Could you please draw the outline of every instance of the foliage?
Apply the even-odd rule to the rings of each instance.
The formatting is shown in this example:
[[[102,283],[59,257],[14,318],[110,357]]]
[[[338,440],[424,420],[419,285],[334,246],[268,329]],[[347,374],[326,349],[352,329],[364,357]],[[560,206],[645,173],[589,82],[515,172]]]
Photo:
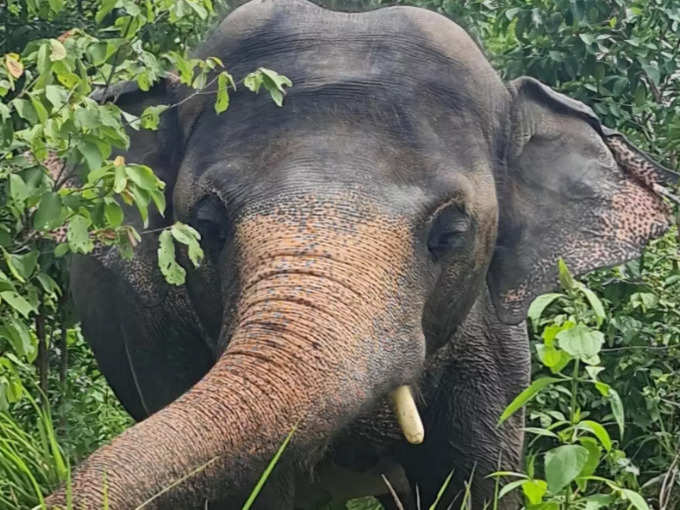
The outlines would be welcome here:
[[[617,391],[600,379],[605,369],[600,356],[606,338],[599,329],[606,317],[604,306],[595,293],[572,277],[564,263],[560,260],[560,280],[565,292],[540,296],[531,305],[529,316],[535,331],[542,329],[541,341],[536,342],[535,347],[543,372],[548,371],[550,375],[539,375],[508,407],[500,419],[501,423],[539,394],[550,392],[550,397],[534,409],[529,421],[539,421],[538,426],[527,426],[526,432],[544,440],[536,449],[536,441],[529,441],[526,473],[501,473],[519,479],[504,486],[500,493],[500,498],[512,490],[522,489],[527,509],[592,508],[627,508],[631,505],[638,510],[645,510],[649,508],[643,497],[634,489],[638,489],[636,477],[611,467],[629,462],[624,451],[617,447],[620,441],[613,440],[608,429],[615,428],[620,438],[624,433],[625,424],[623,403]],[[604,418],[592,413],[588,405],[594,402],[606,402],[608,408]],[[549,305],[555,311],[548,318],[540,319]],[[543,466],[536,467],[538,457],[543,457]],[[613,420],[601,421],[610,415]]]
[[[88,254],[98,247],[114,245],[128,259],[143,235],[159,235],[159,267],[170,284],[183,285],[186,271],[175,261],[175,242],[187,247],[190,261],[197,267],[203,256],[198,232],[178,222],[162,232],[147,229],[150,206],[163,215],[165,208],[164,184],[149,167],[114,155],[114,150],[125,150],[129,144],[129,130],[158,129],[161,114],[176,105],[155,105],[147,107],[138,118],[109,101],[107,92],[119,82],[134,80],[141,91],[147,91],[164,76],[198,92],[216,94],[215,112],[222,113],[229,107],[229,90],[238,86],[218,58],[196,59],[186,54],[186,41],[195,41],[197,32],[205,30],[213,10],[210,0],[183,0],[74,2],[34,0],[27,2],[11,2],[6,8],[8,19],[3,34],[5,47],[18,50],[5,53],[0,66],[0,205],[0,399],[0,411],[21,398],[24,391],[17,367],[37,361],[40,370],[46,373],[48,340],[66,332],[59,313],[66,303],[67,274],[63,257],[68,254]],[[262,86],[280,107],[290,80],[272,70],[261,68],[244,77],[245,86],[257,93]],[[10,25],[26,22],[31,40],[17,40],[9,31]],[[78,24],[56,36],[54,28],[70,21]],[[46,392],[47,375],[41,377],[42,390]]]

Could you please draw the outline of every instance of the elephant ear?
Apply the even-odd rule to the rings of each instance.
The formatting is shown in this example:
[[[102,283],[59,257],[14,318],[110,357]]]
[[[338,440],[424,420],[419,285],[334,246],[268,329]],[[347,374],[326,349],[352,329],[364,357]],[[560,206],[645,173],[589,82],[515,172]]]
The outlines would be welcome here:
[[[510,82],[509,89],[512,95],[511,126],[506,175],[499,179],[500,218],[497,246],[489,271],[489,284],[499,317],[505,322],[514,324],[524,320],[529,303],[538,295],[554,287],[557,281],[557,260],[562,257],[573,272],[580,274],[602,267],[611,266],[639,256],[647,241],[663,234],[671,224],[671,210],[663,196],[678,201],[666,188],[678,183],[679,175],[657,164],[619,133],[603,126],[593,111],[586,105],[554,91],[536,80],[525,77]]]

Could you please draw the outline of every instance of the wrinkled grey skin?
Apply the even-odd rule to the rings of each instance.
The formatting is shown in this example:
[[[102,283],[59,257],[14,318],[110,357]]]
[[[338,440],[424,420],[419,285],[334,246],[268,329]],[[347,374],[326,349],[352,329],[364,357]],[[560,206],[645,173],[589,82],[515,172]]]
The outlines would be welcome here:
[[[485,476],[497,469],[519,469],[523,437],[519,413],[500,428],[496,424],[501,411],[529,381],[529,350],[523,319],[530,299],[554,285],[558,256],[579,273],[635,257],[648,239],[659,235],[668,227],[668,211],[652,189],[676,178],[624,143],[617,149],[610,143],[617,135],[603,127],[589,109],[526,77],[504,85],[468,36],[450,20],[421,9],[397,7],[360,14],[334,13],[300,0],[254,0],[232,13],[198,53],[221,57],[237,80],[259,66],[275,69],[295,82],[280,109],[265,96],[238,90],[224,116],[213,113],[214,96],[199,96],[166,113],[158,133],[134,133],[127,160],[147,162],[167,182],[168,214],[152,218],[150,229],[179,219],[201,231],[207,258],[199,270],[188,267],[187,287],[168,287],[156,267],[156,238],[148,234],[130,263],[108,249],[74,260],[72,288],[85,331],[103,371],[120,400],[139,423],[87,461],[73,478],[74,501],[96,509],[98,482],[106,471],[111,508],[133,508],[179,477],[219,455],[219,461],[148,505],[155,508],[198,508],[209,498],[212,508],[238,508],[259,474],[295,422],[299,429],[255,507],[263,509],[313,508],[328,501],[378,494],[389,509],[395,505],[378,475],[385,472],[407,508],[415,508],[416,488],[426,509],[449,472],[454,474],[442,507],[459,500],[466,481],[471,480],[472,508],[479,509],[493,496],[493,482]],[[243,318],[259,283],[274,276],[281,286],[293,285],[298,296],[318,296],[306,306],[305,324],[319,325],[297,335],[314,348],[294,351],[281,341],[295,329],[283,307],[264,326],[275,348],[251,353],[252,361],[234,364],[245,351],[231,344],[251,328]],[[424,445],[406,444],[386,402],[386,394],[400,384],[413,384],[426,433]],[[163,83],[144,95],[129,87],[116,92],[120,107],[137,113],[151,103],[177,104],[187,93],[173,83]],[[295,261],[320,249],[333,270],[321,271],[319,290]],[[379,303],[366,291],[346,313],[326,315],[355,285],[382,291]],[[272,266],[276,249],[301,241],[285,266]],[[352,333],[370,319],[374,338]],[[391,246],[394,254],[366,253],[374,246]],[[373,267],[384,270],[384,281],[370,281]],[[516,508],[519,502],[507,496],[500,508]],[[260,296],[267,301],[278,287],[271,286]],[[363,239],[351,251],[346,240]],[[61,492],[47,502],[64,502]],[[281,229],[266,227],[275,219]]]

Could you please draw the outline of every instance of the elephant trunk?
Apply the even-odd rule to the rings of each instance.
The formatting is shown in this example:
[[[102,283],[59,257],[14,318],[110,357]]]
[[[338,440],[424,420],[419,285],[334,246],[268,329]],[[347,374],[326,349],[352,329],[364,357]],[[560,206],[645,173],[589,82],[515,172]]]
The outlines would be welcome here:
[[[397,235],[395,224],[354,224],[349,232],[341,228],[319,235],[312,221],[304,231],[269,217],[259,217],[240,225],[236,240],[239,244],[241,293],[236,320],[228,348],[208,374],[180,399],[127,431],[91,456],[72,478],[73,508],[101,509],[104,491],[111,509],[135,508],[155,497],[144,508],[200,507],[204,501],[245,495],[292,428],[299,427],[286,455],[298,458],[322,448],[331,435],[378,398],[415,377],[424,359],[424,346],[418,320],[412,328],[405,326],[404,313],[420,318],[417,299],[404,304],[396,297],[412,290],[406,264],[411,254],[406,235]],[[49,498],[49,505],[65,502],[63,491]]]

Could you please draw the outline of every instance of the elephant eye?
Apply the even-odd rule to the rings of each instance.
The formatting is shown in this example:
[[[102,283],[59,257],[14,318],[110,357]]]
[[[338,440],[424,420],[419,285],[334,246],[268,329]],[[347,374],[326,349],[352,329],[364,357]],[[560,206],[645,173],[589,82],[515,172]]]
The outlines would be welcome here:
[[[223,203],[218,197],[211,195],[200,200],[194,209],[192,216],[192,225],[201,235],[201,242],[210,255],[216,256],[221,250],[229,236],[229,231],[227,213]]]
[[[456,206],[453,205],[444,209],[435,219],[432,223],[428,239],[428,249],[436,261],[446,255],[446,254],[462,247],[467,239],[466,235],[470,229],[471,222],[469,217],[461,210]]]

